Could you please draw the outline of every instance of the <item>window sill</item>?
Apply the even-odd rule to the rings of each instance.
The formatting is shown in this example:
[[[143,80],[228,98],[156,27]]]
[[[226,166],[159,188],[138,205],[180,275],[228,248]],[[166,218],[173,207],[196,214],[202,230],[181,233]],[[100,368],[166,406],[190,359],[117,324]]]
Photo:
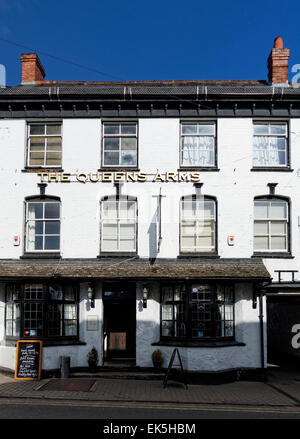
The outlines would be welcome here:
[[[24,253],[24,255],[20,256],[20,259],[59,259],[61,258],[61,254],[57,252],[46,253],[42,253],[42,252],[40,253]]]
[[[219,172],[220,170],[219,168],[215,167],[196,167],[198,166],[192,167],[183,167],[185,166],[181,167],[176,171],[187,171],[192,172],[196,171],[207,172]]]
[[[218,259],[221,257],[217,254],[213,253],[214,254],[206,253],[182,253],[184,254],[179,254],[177,257],[177,259],[189,259],[193,258],[210,259]]]
[[[186,347],[193,347],[197,348],[201,347],[214,348],[226,347],[237,346],[246,346],[246,344],[245,343],[237,342],[233,340],[211,341],[196,341],[170,340],[160,340],[159,342],[153,343],[152,342],[152,346],[163,346]]]
[[[293,172],[294,170],[289,167],[254,167],[249,171],[254,172]]]
[[[46,340],[40,339],[43,343],[43,347],[58,346],[78,345],[85,345],[88,343],[78,340],[65,340],[67,339],[61,340]],[[25,340],[30,342],[30,338],[22,338],[20,337],[15,340],[5,340],[4,342],[4,346],[13,346],[15,347],[18,340]]]
[[[123,252],[113,253],[115,252],[104,252],[97,256],[98,259],[115,258],[122,258],[126,257],[131,258],[139,258],[139,257],[136,252],[129,253]]]
[[[260,252],[262,253],[256,252],[258,253],[255,253],[250,257],[255,258],[270,258],[291,259],[295,259],[293,258],[295,257],[288,253],[275,253],[269,252],[271,253],[265,252]]]
[[[35,167],[25,167],[25,168],[21,170],[21,172],[26,173],[39,173],[44,172],[48,173],[53,172],[64,172],[64,171],[61,167],[55,168],[47,167],[43,168]]]
[[[98,169],[99,172],[131,172],[129,171],[139,172],[140,170],[139,168],[135,166],[131,167],[119,167],[115,166],[117,167],[103,167]]]

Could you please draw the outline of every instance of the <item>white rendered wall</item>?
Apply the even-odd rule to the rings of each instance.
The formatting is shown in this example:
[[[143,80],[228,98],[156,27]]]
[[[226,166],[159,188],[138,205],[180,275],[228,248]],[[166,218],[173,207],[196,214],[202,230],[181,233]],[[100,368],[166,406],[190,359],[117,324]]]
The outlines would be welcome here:
[[[274,270],[299,270],[300,254],[300,237],[299,233],[300,201],[299,193],[300,173],[300,119],[290,119],[290,151],[292,172],[252,172],[252,118],[227,118],[217,120],[218,172],[201,172],[202,194],[216,197],[218,205],[218,253],[221,258],[250,258],[253,253],[253,200],[255,196],[269,194],[268,182],[277,182],[276,194],[289,197],[291,201],[291,247],[293,259],[274,259],[264,258],[264,262],[272,277],[277,280]],[[39,194],[39,177],[34,173],[24,172],[26,144],[26,123],[22,120],[0,120],[0,127],[0,259],[19,259],[24,253],[24,200],[27,196]],[[139,182],[124,184],[121,190],[123,194],[138,197],[138,253],[140,257],[176,258],[179,253],[179,203],[182,196],[196,193],[193,183],[182,182],[178,183]],[[100,201],[103,196],[116,194],[114,183],[62,183],[50,182],[46,189],[46,194],[60,196],[62,209],[61,232],[61,254],[63,258],[97,258],[100,250]],[[248,346],[213,349],[201,349],[201,361],[196,353],[197,349],[185,349],[188,364],[192,369],[199,365],[203,368],[218,370],[226,357],[226,364],[256,367],[260,366],[258,309],[252,311],[252,294],[239,286],[237,290],[236,317],[236,341],[245,341]],[[179,163],[180,119],[139,119],[139,170],[153,175],[156,171],[178,171]],[[96,172],[101,166],[101,121],[97,119],[70,119],[63,121],[63,168],[65,172]],[[102,317],[101,284],[97,288],[96,309],[86,310],[87,285],[81,285],[80,318],[80,339],[87,342],[86,346],[49,347],[44,350],[45,363],[49,369],[57,367],[59,356],[69,353],[72,365],[86,366],[86,354],[94,344],[102,352]],[[159,303],[158,286],[154,284],[153,296],[149,300],[147,309],[141,309],[141,284],[137,289],[137,340],[144,343],[137,343],[137,364],[150,366],[152,348],[151,343],[159,339]],[[0,366],[14,368],[14,348],[3,347],[4,331],[4,296],[2,287],[0,291]],[[156,252],[158,230],[156,221],[157,197],[161,187],[162,194],[162,241],[160,253]],[[86,330],[87,315],[99,315],[100,324],[97,332]],[[235,246],[227,246],[227,235],[235,235]],[[13,235],[20,235],[21,246],[13,246]],[[172,349],[161,347],[167,353]]]
[[[179,347],[180,354],[182,358],[184,368],[190,371],[213,372],[234,369],[261,368],[260,322],[259,319],[259,306],[254,310],[252,306],[252,288],[251,284],[241,284],[235,284],[235,329],[236,341],[245,344],[245,346],[219,347]],[[146,310],[138,306],[137,317],[137,343],[136,364],[141,367],[152,367],[152,361],[151,356],[153,351],[159,348],[162,351],[164,360],[163,367],[168,367],[169,361],[173,351],[174,347],[162,346],[152,346],[152,343],[158,342],[160,337],[160,316],[159,293],[157,286],[153,284],[151,287],[151,298],[148,302]],[[266,366],[266,325],[264,325],[264,344],[265,356],[264,363]],[[138,298],[142,297],[140,289]],[[266,313],[264,300],[264,315]]]
[[[217,143],[219,172],[201,172],[202,194],[216,196],[218,204],[218,252],[221,258],[250,258],[253,253],[253,200],[255,196],[269,194],[267,183],[272,182],[278,183],[275,194],[289,197],[291,201],[291,244],[293,259],[265,259],[265,263],[274,278],[275,269],[298,269],[300,257],[300,241],[298,221],[300,214],[300,200],[298,195],[300,179],[300,120],[294,118],[290,122],[290,147],[292,172],[251,172],[252,164],[252,119],[248,118],[241,119],[229,118],[217,120]],[[40,180],[36,173],[23,172],[25,164],[26,126],[23,120],[1,120],[0,125],[0,191],[2,207],[0,217],[0,259],[18,259],[23,254],[24,238],[24,197],[40,193],[37,184]],[[135,182],[129,182],[124,184],[121,190],[123,194],[135,196],[138,201],[138,253],[140,257],[176,258],[179,252],[179,201],[182,196],[196,193],[192,182]],[[64,183],[50,182],[46,189],[46,194],[60,196],[62,209],[61,234],[61,253],[63,258],[95,258],[100,254],[100,201],[103,196],[116,194],[116,190],[113,183],[82,183],[78,182]],[[180,126],[179,119],[140,119],[139,124],[139,169],[151,175],[158,171],[177,171],[179,166],[179,134]],[[71,119],[63,121],[63,170],[74,174],[80,171],[96,173],[100,166],[101,136],[101,124],[99,119]],[[162,193],[162,232],[163,238],[160,254],[156,254],[157,225],[156,220],[157,198],[161,187]],[[227,235],[235,235],[235,246],[227,246]],[[21,246],[13,246],[13,235],[21,236]]]

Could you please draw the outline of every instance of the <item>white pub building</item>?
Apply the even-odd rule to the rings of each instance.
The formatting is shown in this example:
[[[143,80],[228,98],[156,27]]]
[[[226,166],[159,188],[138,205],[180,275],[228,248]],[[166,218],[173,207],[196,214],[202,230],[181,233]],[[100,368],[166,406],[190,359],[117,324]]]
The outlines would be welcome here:
[[[175,347],[179,349],[185,370],[206,373],[261,371],[265,370],[267,357],[266,290],[277,285],[277,272],[289,283],[290,272],[299,270],[300,160],[300,90],[288,83],[288,52],[279,36],[275,42],[268,61],[269,80],[227,81],[61,82],[44,80],[45,73],[37,54],[21,54],[22,80],[20,85],[0,89],[0,96],[0,369],[14,370],[17,340],[43,340],[43,373],[59,370],[60,356],[70,356],[73,369],[88,367],[87,354],[94,345],[99,353],[98,368],[123,360],[139,368],[152,367],[152,352],[160,348],[166,368]]]

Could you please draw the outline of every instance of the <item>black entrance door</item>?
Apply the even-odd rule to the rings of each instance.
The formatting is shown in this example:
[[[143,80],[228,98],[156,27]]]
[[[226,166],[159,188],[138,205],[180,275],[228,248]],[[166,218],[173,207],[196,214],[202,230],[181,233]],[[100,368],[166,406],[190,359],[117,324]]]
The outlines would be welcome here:
[[[135,359],[135,349],[136,345],[135,341],[136,337],[136,310],[135,289],[135,285],[113,284],[105,284],[103,292],[104,314],[104,355],[105,359],[111,359],[126,358]]]

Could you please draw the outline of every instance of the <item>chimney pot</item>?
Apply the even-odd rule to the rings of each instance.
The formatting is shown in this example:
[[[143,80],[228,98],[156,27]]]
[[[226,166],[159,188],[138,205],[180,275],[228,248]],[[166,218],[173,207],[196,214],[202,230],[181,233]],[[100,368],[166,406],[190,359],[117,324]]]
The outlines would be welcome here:
[[[45,72],[40,60],[37,54],[33,53],[31,54],[21,54],[20,58],[22,66],[22,84],[29,83],[35,83],[38,81],[43,81],[45,76]]]
[[[284,48],[282,36],[278,36],[274,41],[274,46],[269,56],[268,61],[268,79],[270,83],[275,85],[278,84],[282,85],[288,83],[288,64],[290,53],[290,49]]]
[[[279,36],[275,38],[274,41],[274,46],[272,47],[279,49],[283,49],[284,47],[283,42],[283,38],[280,36]]]

